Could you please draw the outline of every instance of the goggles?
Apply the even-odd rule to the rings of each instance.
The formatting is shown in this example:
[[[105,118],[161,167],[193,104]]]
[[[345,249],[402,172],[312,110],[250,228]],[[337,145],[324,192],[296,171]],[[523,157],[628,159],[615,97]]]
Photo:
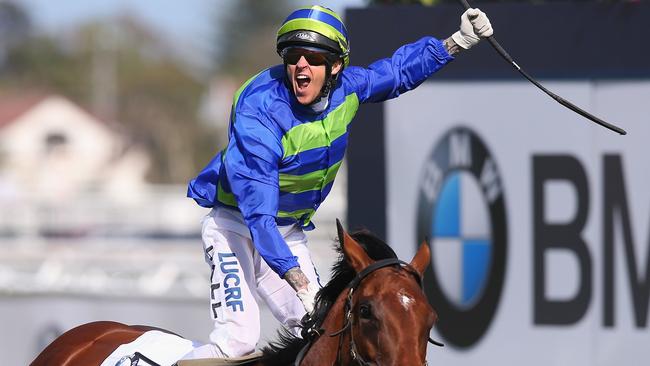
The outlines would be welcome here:
[[[283,49],[280,54],[286,64],[294,65],[297,64],[301,57],[305,57],[306,61],[313,66],[319,66],[333,63],[338,58],[336,54],[322,50],[314,48],[288,47]]]

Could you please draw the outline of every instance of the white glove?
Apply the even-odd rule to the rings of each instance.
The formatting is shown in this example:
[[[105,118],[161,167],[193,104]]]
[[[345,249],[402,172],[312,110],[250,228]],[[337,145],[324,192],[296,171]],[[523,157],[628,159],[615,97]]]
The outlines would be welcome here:
[[[451,36],[455,43],[465,49],[469,49],[480,41],[481,38],[485,38],[491,36],[493,33],[493,29],[486,14],[477,8],[472,8],[465,11],[461,16],[460,30],[456,32]]]
[[[307,313],[310,314],[314,309],[315,297],[319,289],[320,288],[312,283],[309,283],[307,288],[299,290],[296,294],[302,303]]]

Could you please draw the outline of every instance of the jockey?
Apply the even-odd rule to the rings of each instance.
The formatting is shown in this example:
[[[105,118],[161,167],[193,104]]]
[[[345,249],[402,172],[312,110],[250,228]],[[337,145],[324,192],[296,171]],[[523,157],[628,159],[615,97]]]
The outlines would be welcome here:
[[[461,17],[460,30],[443,41],[430,37],[402,46],[389,58],[378,60],[366,68],[349,66],[350,44],[347,31],[339,15],[326,7],[312,6],[294,11],[284,21],[277,34],[277,51],[284,63],[267,69],[245,82],[235,94],[231,112],[228,145],[189,183],[188,196],[212,211],[203,219],[202,230],[206,262],[211,266],[210,312],[215,325],[208,344],[200,347],[185,358],[238,357],[254,351],[260,335],[260,317],[256,297],[264,300],[276,318],[296,334],[304,313],[313,311],[315,295],[319,288],[318,276],[311,260],[304,231],[313,229],[312,217],[329,193],[343,158],[348,139],[349,126],[360,104],[388,100],[416,87],[453,59],[455,54],[471,47],[492,34],[492,28],[486,15],[478,9],[469,9]]]

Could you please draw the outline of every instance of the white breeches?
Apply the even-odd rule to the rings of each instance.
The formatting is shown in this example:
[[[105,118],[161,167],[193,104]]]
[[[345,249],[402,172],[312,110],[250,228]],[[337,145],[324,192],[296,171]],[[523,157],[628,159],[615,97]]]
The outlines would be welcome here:
[[[215,208],[203,221],[202,235],[206,261],[212,270],[210,296],[210,313],[214,323],[214,329],[210,335],[210,340],[226,357],[239,357],[253,352],[260,337],[260,314],[255,295],[264,300],[276,319],[295,333],[299,334],[298,326],[305,313],[304,307],[289,284],[275,273],[261,257],[251,241],[249,232],[238,212],[222,208]],[[312,283],[319,284],[317,275],[307,247],[307,238],[302,229],[295,225],[290,227],[281,227],[280,231],[293,254],[297,256],[302,271]]]

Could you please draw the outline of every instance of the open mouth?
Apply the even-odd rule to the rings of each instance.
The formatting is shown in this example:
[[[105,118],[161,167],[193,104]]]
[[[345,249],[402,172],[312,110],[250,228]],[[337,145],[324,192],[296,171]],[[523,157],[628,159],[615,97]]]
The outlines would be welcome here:
[[[307,88],[311,81],[311,79],[309,76],[302,74],[300,74],[296,76],[296,83],[299,89],[302,89]]]

